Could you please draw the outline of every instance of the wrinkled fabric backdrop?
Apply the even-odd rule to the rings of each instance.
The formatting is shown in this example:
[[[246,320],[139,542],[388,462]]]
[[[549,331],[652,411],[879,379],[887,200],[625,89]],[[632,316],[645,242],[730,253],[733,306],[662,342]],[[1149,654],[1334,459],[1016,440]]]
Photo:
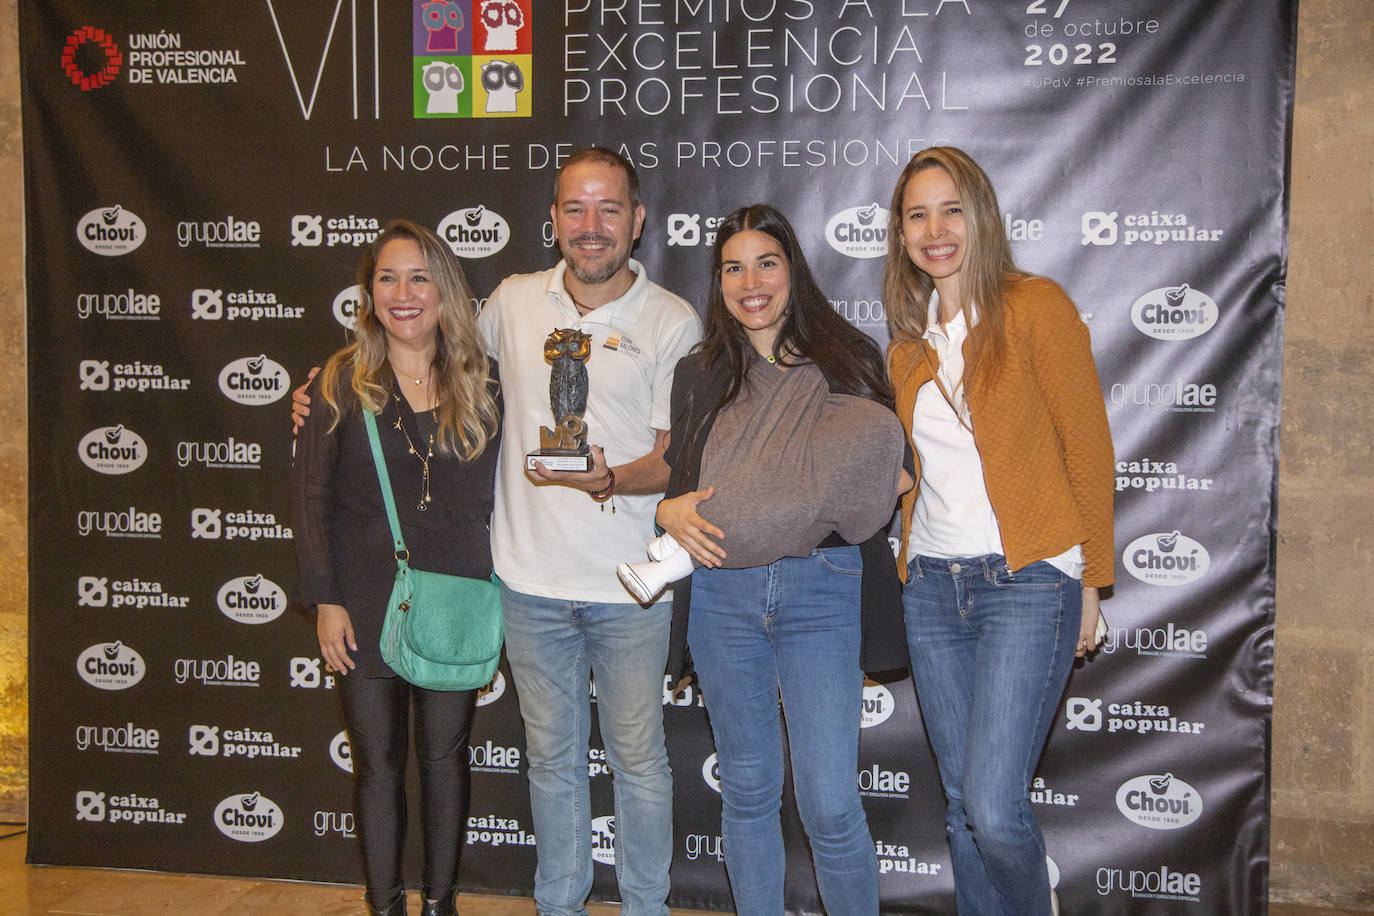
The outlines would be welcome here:
[[[1105,649],[1075,670],[1031,792],[1066,913],[1258,913],[1266,898],[1277,442],[1296,3],[1291,0],[1003,0],[630,0],[142,4],[21,0],[30,393],[30,861],[357,882],[347,743],[309,617],[292,599],[296,571],[287,494],[289,390],[347,338],[360,250],[390,216],[407,215],[436,228],[463,258],[476,293],[557,260],[547,214],[555,165],[572,150],[594,143],[619,149],[639,168],[648,215],[637,255],[654,279],[701,305],[717,221],[740,204],[768,200],[790,215],[833,307],[882,343],[888,339],[880,284],[891,185],[910,154],[933,143],[968,149],[994,178],[1019,263],[1064,285],[1089,323],[1115,441],[1118,570]],[[941,792],[909,679],[865,690],[859,780],[879,858],[885,912],[953,911]],[[480,708],[470,751],[475,774],[462,889],[528,894],[535,864],[517,699],[505,668]],[[673,905],[728,909],[713,748],[699,691],[663,700],[676,792]],[[589,757],[596,831],[594,897],[615,896],[611,778],[595,732]],[[784,804],[790,911],[820,908],[796,808]]]

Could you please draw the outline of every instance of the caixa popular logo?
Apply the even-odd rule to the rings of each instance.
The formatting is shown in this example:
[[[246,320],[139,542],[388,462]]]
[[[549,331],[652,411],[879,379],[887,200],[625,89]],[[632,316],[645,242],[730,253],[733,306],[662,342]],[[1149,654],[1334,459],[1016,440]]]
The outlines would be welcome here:
[[[616,862],[615,847],[615,820],[613,815],[597,817],[592,820],[591,829],[591,853],[593,861],[599,864],[610,866],[615,866]]]
[[[832,216],[826,226],[825,236],[832,249],[853,258],[866,259],[885,257],[888,249],[887,243],[889,211],[875,202],[867,206],[850,208]]]
[[[139,683],[146,673],[146,665],[140,654],[131,647],[124,645],[119,641],[100,643],[89,647],[80,654],[77,661],[77,669],[80,676],[86,683],[104,690],[122,690]]]
[[[677,679],[669,675],[665,675],[663,684],[662,703],[663,707],[689,708],[695,706],[704,709],[704,699],[701,691],[690,683],[683,684],[679,689]]]
[[[1211,297],[1185,283],[1178,286],[1155,289],[1141,296],[1133,303],[1130,314],[1134,326],[1143,334],[1160,340],[1175,340],[1193,338],[1204,334],[1218,322],[1219,309]]]
[[[289,391],[290,378],[284,367],[262,354],[254,357],[244,357],[229,363],[219,373],[219,386],[224,395],[236,403],[254,406],[264,405],[277,401]]]
[[[80,243],[88,250],[99,255],[112,257],[126,254],[140,247],[147,237],[147,229],[141,218],[131,211],[123,209],[119,204],[110,207],[98,208],[85,214],[78,223],[77,236]]]
[[[881,725],[889,719],[895,709],[895,703],[893,695],[885,686],[875,683],[865,683],[863,689],[861,713],[861,728],[868,728]]]
[[[240,623],[251,624],[262,624],[274,620],[282,614],[286,605],[285,591],[274,582],[261,574],[232,579],[222,585],[217,594],[217,605],[225,616]]]
[[[356,284],[346,288],[338,293],[334,298],[332,306],[332,312],[336,321],[345,328],[351,331],[355,328],[358,315],[364,301],[364,294],[362,288]]]
[[[438,233],[457,256],[471,258],[484,258],[503,250],[510,237],[510,229],[505,219],[495,211],[486,209],[484,205],[450,212],[439,224]]]
[[[1202,544],[1175,530],[1167,534],[1159,533],[1145,535],[1131,542],[1123,553],[1123,562],[1129,572],[1138,579],[1153,585],[1170,586],[1184,585],[1198,580],[1206,574],[1210,564],[1209,554]]]
[[[121,424],[113,427],[101,427],[87,433],[80,441],[78,448],[79,459],[88,467],[102,474],[113,475],[127,474],[143,465],[148,456],[148,447],[141,436]]]
[[[76,795],[76,821],[123,823],[139,826],[147,824],[159,824],[184,825],[188,812],[170,810],[163,807],[159,798],[132,794],[107,796],[106,792],[79,790]]]
[[[381,227],[378,218],[354,215],[327,218],[317,214],[297,214],[292,217],[290,230],[292,246],[318,247],[322,245],[332,247],[340,245],[354,247],[370,244],[378,235]]]
[[[467,819],[465,837],[465,842],[469,847],[480,844],[493,847],[506,846],[536,846],[536,837],[524,829],[517,818],[489,814],[478,816],[470,815]]]
[[[697,213],[673,213],[668,216],[666,227],[667,233],[667,243],[669,247],[695,247],[703,244],[709,246],[714,244],[718,228],[722,220],[719,216],[703,216]]]
[[[1195,788],[1170,773],[1160,775],[1149,775],[1136,777],[1125,782],[1117,789],[1116,800],[1118,808],[1127,819],[1150,829],[1167,830],[1177,829],[1193,823],[1202,815],[1203,801]]]
[[[324,674],[322,670],[322,660],[318,658],[302,657],[292,657],[289,661],[289,678],[288,687],[295,689],[333,689],[335,685],[335,678],[333,674]]]
[[[937,875],[941,873],[943,863],[918,860],[911,855],[911,851],[906,844],[888,843],[880,839],[874,842],[877,857],[879,875],[885,875],[891,873],[924,875]]]
[[[214,813],[215,826],[226,836],[240,842],[260,842],[271,838],[281,831],[284,821],[283,812],[277,804],[259,792],[249,794],[228,796],[218,804]]]

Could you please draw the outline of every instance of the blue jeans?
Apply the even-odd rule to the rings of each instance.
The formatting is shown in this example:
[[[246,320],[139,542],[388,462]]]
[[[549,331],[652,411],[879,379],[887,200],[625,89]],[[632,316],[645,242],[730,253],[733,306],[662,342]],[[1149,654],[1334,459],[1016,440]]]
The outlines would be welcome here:
[[[698,568],[693,575],[688,639],[706,703],[718,755],[722,800],[722,829],[727,867],[737,911],[745,916],[781,916],[785,865],[780,816],[784,771],[777,698],[782,697],[798,806],[810,843],[821,896],[830,915],[878,913],[878,880],[876,854],[858,792],[858,747],[863,677],[859,665],[861,560],[857,546],[815,550],[808,558],[785,558],[767,566],[736,570]]]
[[[1001,554],[959,559],[915,558],[903,596],[909,649],[917,695],[948,803],[946,818],[960,916],[1040,916],[1051,912],[1044,842],[1028,798],[1029,787],[1072,665],[1081,616],[1081,582],[1040,561],[1011,574]]]
[[[502,586],[506,648],[525,726],[529,784],[537,854],[534,895],[539,915],[582,916],[592,883],[590,792],[587,755],[590,732],[589,670],[595,675],[600,729],[613,775],[615,868],[624,916],[666,916],[672,848],[672,782],[663,733],[662,702],[671,609],[666,603],[646,609],[637,604],[575,602],[528,595]]]

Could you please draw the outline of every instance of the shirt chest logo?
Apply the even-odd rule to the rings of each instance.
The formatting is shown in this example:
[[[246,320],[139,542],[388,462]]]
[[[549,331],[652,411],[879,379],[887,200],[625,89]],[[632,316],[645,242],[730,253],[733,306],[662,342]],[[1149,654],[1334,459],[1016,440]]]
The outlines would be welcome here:
[[[604,341],[602,346],[606,349],[627,353],[638,356],[643,355],[643,351],[634,344],[629,338],[622,335],[612,334]]]

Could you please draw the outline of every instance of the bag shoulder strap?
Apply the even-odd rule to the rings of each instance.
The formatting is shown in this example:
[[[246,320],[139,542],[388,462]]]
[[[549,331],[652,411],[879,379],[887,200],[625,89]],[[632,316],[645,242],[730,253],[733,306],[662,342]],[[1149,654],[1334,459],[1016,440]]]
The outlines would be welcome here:
[[[371,411],[363,408],[363,414],[377,474],[395,547],[395,553],[398,567],[406,568],[408,556],[408,550],[404,542],[395,506],[393,493],[385,460],[382,450],[375,417]]]

